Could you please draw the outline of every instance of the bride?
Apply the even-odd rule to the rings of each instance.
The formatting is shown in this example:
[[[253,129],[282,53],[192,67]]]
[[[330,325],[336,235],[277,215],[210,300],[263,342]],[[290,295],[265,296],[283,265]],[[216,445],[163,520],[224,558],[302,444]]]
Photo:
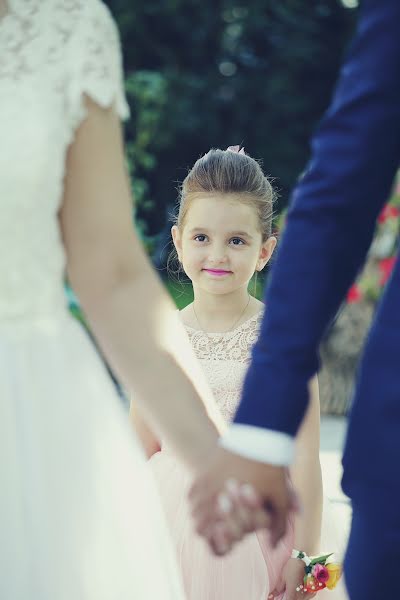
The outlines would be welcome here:
[[[68,314],[62,287],[65,268],[103,353],[155,428],[193,468],[201,464],[217,442],[217,428],[199,398],[208,394],[195,365],[188,362],[191,352],[183,331],[179,330],[170,302],[153,272],[131,224],[131,198],[124,166],[123,146],[119,120],[129,114],[122,90],[121,60],[117,31],[108,11],[99,0],[0,0],[0,357],[0,485],[0,597],[9,600],[180,600],[182,594],[158,501],[142,453],[102,363],[83,330]]]

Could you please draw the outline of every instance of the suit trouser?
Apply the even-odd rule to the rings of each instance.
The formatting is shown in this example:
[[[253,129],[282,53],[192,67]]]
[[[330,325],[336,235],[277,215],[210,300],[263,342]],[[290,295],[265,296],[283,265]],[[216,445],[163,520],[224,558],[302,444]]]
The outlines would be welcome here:
[[[399,499],[400,491],[395,488],[384,490],[366,486],[362,490],[358,489],[356,498],[353,498],[353,515],[349,543],[344,564],[346,585],[351,600],[377,600],[389,598],[400,598],[400,504]]]

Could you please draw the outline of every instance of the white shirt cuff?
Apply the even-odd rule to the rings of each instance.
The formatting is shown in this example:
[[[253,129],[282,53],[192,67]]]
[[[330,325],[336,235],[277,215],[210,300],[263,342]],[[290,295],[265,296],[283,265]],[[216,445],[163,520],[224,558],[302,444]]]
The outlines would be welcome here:
[[[225,449],[249,459],[278,466],[288,466],[293,462],[295,445],[294,438],[287,434],[273,430],[266,429],[254,426],[234,423],[229,426],[227,432],[219,439],[219,445]]]

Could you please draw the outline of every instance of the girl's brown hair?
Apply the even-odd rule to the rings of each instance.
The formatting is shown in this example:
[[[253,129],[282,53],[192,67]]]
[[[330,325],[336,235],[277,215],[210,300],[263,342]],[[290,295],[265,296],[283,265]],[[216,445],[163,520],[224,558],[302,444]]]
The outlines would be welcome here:
[[[209,194],[238,194],[240,201],[245,202],[255,207],[258,216],[258,220],[263,243],[271,236],[272,226],[273,206],[275,198],[275,193],[268,179],[264,174],[258,162],[244,153],[230,150],[212,149],[208,153],[197,160],[182,183],[180,190],[179,208],[175,223],[180,229],[184,226],[185,218],[192,199],[200,195]]]
[[[237,195],[239,200],[253,206],[257,212],[259,226],[263,243],[271,236],[272,228],[273,207],[276,195],[269,180],[264,174],[258,162],[253,158],[245,154],[243,150],[239,152],[230,150],[211,149],[208,153],[198,159],[188,173],[180,187],[177,214],[174,218],[174,222],[182,231],[191,201],[196,197],[211,194],[221,195],[226,194]],[[171,279],[180,282],[179,276],[182,270],[175,248],[173,248],[168,258],[167,265],[167,270]]]

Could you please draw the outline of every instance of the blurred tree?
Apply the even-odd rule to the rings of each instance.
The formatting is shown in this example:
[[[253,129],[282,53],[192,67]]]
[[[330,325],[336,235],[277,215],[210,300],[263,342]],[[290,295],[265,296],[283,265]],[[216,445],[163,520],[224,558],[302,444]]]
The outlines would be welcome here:
[[[280,206],[286,205],[288,192],[307,161],[309,139],[312,131],[328,103],[345,46],[354,24],[354,12],[345,8],[339,0],[287,0],[283,3],[272,0],[142,0],[107,0],[119,26],[123,43],[128,97],[133,113],[126,130],[131,171],[134,175],[139,219],[147,225],[146,234],[151,236],[162,228],[165,222],[166,211],[176,200],[176,184],[184,178],[187,169],[198,156],[212,147],[224,147],[241,142],[252,156],[262,158],[265,171],[273,176],[281,193]]]

